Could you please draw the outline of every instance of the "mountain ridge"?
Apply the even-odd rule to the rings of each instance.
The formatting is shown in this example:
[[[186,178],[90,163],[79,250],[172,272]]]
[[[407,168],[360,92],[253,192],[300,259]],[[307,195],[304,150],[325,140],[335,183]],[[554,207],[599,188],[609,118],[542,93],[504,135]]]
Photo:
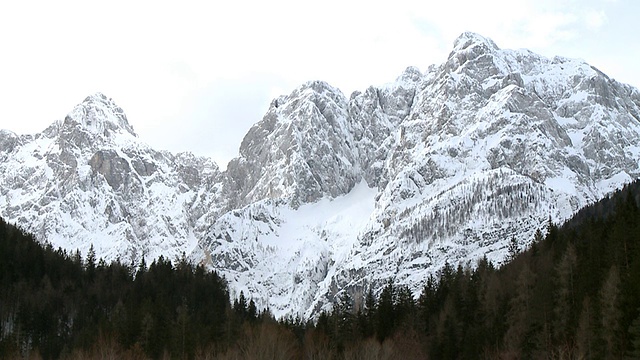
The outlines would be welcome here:
[[[0,132],[0,170],[0,215],[58,246],[85,251],[94,243],[97,254],[111,260],[117,257],[134,262],[161,255],[174,259],[183,253],[225,275],[232,288],[250,295],[260,307],[269,307],[277,316],[296,315],[311,317],[327,307],[342,290],[363,295],[369,288],[380,289],[389,278],[418,292],[423,281],[446,263],[472,264],[483,255],[500,264],[507,254],[507,244],[513,236],[524,248],[551,217],[557,223],[640,175],[640,93],[633,87],[616,82],[583,61],[557,57],[549,59],[525,50],[504,50],[479,34],[465,33],[458,38],[446,61],[423,72],[409,66],[394,82],[346,95],[323,81],[311,81],[273,100],[265,116],[246,133],[238,154],[222,172],[209,158],[153,150],[138,139],[122,110],[103,94],[91,95],[65,118],[33,137]]]

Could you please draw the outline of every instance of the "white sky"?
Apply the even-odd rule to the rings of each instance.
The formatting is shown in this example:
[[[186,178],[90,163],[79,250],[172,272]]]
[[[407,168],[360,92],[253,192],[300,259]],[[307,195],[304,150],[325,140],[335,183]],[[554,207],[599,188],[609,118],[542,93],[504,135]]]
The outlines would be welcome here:
[[[492,39],[502,48],[526,48],[549,57],[556,55],[583,59],[619,81],[640,87],[640,19],[640,0],[502,0],[414,1],[410,0],[238,1],[58,1],[3,1],[0,5],[0,129],[8,129],[20,134],[40,132],[55,120],[62,118],[89,94],[100,90],[122,107],[140,138],[157,149],[188,151],[211,157],[223,168],[236,155],[245,132],[264,115],[272,98],[289,92],[307,80],[324,80],[339,88],[348,96],[353,91],[393,81],[407,66],[416,66],[424,71],[429,65],[445,61],[456,37],[464,31],[473,31]]]

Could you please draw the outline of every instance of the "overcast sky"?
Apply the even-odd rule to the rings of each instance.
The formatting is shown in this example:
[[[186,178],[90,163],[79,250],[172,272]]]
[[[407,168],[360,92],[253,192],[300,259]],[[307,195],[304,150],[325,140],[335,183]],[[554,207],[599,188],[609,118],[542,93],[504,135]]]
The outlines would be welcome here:
[[[261,119],[273,97],[291,92],[295,87],[309,80],[324,80],[341,89],[347,96],[353,91],[393,81],[407,66],[416,66],[424,72],[429,65],[445,61],[456,37],[464,31],[472,31],[493,39],[500,48],[526,48],[549,57],[556,55],[583,59],[619,81],[640,87],[640,0],[557,0],[411,1],[407,0],[239,1],[58,1],[3,1],[0,5],[0,129],[8,129],[20,134],[40,132],[55,120],[62,118],[89,94],[99,91],[114,99],[125,111],[131,124],[143,141],[158,149],[185,151],[212,157],[223,169],[229,160],[237,155],[240,142],[250,126]]]

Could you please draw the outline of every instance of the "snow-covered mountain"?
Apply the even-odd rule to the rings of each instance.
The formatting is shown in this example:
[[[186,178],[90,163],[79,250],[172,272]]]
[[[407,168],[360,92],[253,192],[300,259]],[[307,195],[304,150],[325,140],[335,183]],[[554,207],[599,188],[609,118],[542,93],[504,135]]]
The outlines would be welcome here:
[[[351,291],[356,297],[371,287],[378,290],[389,278],[419,291],[427,276],[447,263],[473,264],[481,255],[499,263],[505,259],[507,244],[514,236],[523,247],[530,243],[536,230],[543,229],[549,217],[558,222],[640,175],[640,91],[614,80],[582,61],[557,57],[549,59],[525,50],[502,50],[491,40],[466,32],[455,41],[454,48],[443,64],[430,66],[425,73],[409,67],[396,81],[347,96],[320,80],[304,84],[290,94],[273,100],[264,118],[249,130],[240,147],[240,156],[230,162],[223,173],[208,159],[153,150],[138,139],[121,109],[102,94],[91,95],[65,118],[39,134],[22,136],[0,131],[0,215],[58,246],[85,253],[93,243],[99,257],[131,261],[163,255],[173,259],[184,251],[193,261],[202,262],[225,275],[234,291],[242,291],[277,315],[312,316],[329,304],[339,291]]]
[[[195,157],[188,153],[174,154],[153,150],[138,139],[122,110],[111,100],[100,93],[88,97],[78,105],[61,121],[57,121],[39,134],[19,136],[9,131],[0,131],[0,211],[4,218],[15,223],[56,247],[79,250],[85,255],[93,244],[98,255],[106,259],[139,260],[144,255],[152,259],[162,255],[173,258],[192,249],[211,220],[206,218],[213,204],[208,199],[215,196],[221,176],[217,166],[209,159]]]

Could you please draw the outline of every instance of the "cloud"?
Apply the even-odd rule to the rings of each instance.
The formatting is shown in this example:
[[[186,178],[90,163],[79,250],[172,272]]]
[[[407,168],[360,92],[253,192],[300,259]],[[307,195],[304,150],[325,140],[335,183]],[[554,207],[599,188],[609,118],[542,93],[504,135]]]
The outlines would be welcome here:
[[[607,22],[607,18],[606,14],[602,11],[597,11],[592,9],[584,13],[584,20],[587,27],[593,30],[596,30],[600,28]]]

